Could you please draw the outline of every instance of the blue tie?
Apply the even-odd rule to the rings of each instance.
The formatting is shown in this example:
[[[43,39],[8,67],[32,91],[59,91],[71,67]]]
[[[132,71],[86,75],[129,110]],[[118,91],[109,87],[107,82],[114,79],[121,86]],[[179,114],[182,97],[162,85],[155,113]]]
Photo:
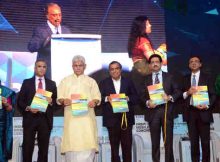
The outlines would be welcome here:
[[[195,77],[197,76],[193,75],[192,82],[192,86],[196,86],[196,78]]]

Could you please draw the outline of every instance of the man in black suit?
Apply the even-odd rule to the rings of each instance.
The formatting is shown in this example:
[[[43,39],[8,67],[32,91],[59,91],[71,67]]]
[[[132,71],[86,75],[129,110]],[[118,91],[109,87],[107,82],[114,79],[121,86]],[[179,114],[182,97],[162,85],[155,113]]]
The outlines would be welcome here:
[[[174,162],[173,149],[173,113],[174,103],[180,96],[181,98],[181,92],[178,86],[175,82],[173,76],[168,73],[162,72],[161,68],[162,64],[162,59],[159,55],[155,54],[154,54],[150,56],[149,61],[149,66],[153,74],[147,75],[145,83],[144,92],[142,98],[142,100],[146,106],[145,120],[149,123],[151,137],[152,147],[152,158],[153,162],[160,162],[160,145],[161,127],[162,127],[165,146],[165,162]],[[155,84],[159,84],[157,83],[162,83],[164,92],[163,98],[166,103],[167,104],[156,105],[150,98],[149,93],[146,87]],[[165,111],[166,109],[167,107],[167,112]],[[166,119],[165,117],[166,114]]]
[[[39,149],[38,154],[38,162],[47,162],[48,158],[48,151],[50,134],[53,124],[53,111],[56,105],[57,91],[55,82],[44,77],[46,72],[46,62],[42,60],[37,60],[35,64],[35,74],[32,78],[24,80],[20,91],[18,97],[17,102],[18,108],[22,111],[23,121],[22,125],[23,127],[23,162],[32,162],[32,157],[35,141],[35,137],[37,134],[37,140]],[[30,107],[31,104],[37,89],[39,88],[48,91],[52,92],[52,98],[47,98],[48,104],[49,102],[46,112],[41,112],[37,109],[34,109]]]
[[[210,123],[213,122],[212,111],[211,109],[216,97],[215,94],[214,87],[214,83],[210,76],[200,71],[202,64],[201,60],[199,56],[191,56],[189,60],[189,67],[191,71],[190,75],[185,76],[183,85],[184,89],[183,98],[185,99],[184,112],[184,121],[186,121],[188,125],[189,135],[191,146],[191,156],[192,162],[199,162],[200,160],[200,155],[199,138],[201,139],[202,153],[202,162],[210,162]],[[208,90],[209,100],[209,105],[201,104],[203,105],[193,106],[193,104],[192,95],[197,92],[197,86],[207,86]]]
[[[133,83],[130,79],[122,77],[121,75],[122,67],[120,63],[116,61],[114,61],[109,64],[109,69],[110,77],[107,78],[102,81],[101,81],[99,85],[102,97],[103,117],[103,126],[107,127],[109,135],[110,142],[111,148],[111,161],[114,162],[119,162],[121,161],[119,155],[119,146],[121,142],[123,161],[124,162],[131,162],[132,158],[132,127],[134,123],[134,111],[133,107],[136,103],[137,105],[138,98],[136,90]],[[122,112],[118,113],[113,113],[113,109],[111,104],[112,100],[113,99],[109,96],[112,94],[120,94],[123,93],[126,95],[127,99],[128,106],[129,112],[123,113]],[[127,118],[127,121],[124,119]]]
[[[62,20],[62,16],[61,9],[59,5],[55,3],[48,3],[45,9],[47,21],[46,23],[42,24],[34,29],[32,37],[29,43],[28,44],[28,50],[31,52],[38,52],[37,59],[42,59],[46,61],[47,65],[47,71],[46,76],[49,78],[51,78],[51,44],[50,42],[52,33],[53,34],[69,34],[71,33],[70,29],[63,25],[61,25]]]

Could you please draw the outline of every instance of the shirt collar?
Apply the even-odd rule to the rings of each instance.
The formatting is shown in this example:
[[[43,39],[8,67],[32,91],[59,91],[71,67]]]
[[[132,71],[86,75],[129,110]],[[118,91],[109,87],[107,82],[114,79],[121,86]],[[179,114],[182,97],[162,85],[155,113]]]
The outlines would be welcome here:
[[[58,32],[61,33],[61,25],[60,25],[57,27],[56,28],[53,24],[52,25],[48,19],[47,22],[47,23],[50,28],[54,34],[57,32],[57,28],[58,28]]]
[[[80,78],[84,76],[84,74],[82,74],[78,76],[74,73],[73,72],[73,76],[76,78]]]
[[[42,81],[45,80],[44,75],[43,77],[35,76],[35,80],[38,81],[40,79],[42,79]]]
[[[155,76],[156,74],[161,75],[162,74],[162,70],[161,70],[157,72],[154,72],[151,74]]]
[[[112,78],[112,81],[115,82],[120,82],[121,80],[121,75],[120,78],[117,80],[116,80]]]
[[[195,73],[191,73],[191,78],[194,74],[197,78],[200,74],[200,70]]]

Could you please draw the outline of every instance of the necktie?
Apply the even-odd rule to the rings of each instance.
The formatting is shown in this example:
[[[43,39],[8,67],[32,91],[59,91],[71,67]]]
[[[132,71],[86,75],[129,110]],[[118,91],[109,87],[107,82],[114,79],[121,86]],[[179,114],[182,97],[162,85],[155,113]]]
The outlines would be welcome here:
[[[156,73],[154,84],[159,84],[160,82],[158,77],[159,73]]]
[[[56,30],[56,34],[59,34],[59,31],[57,27]]]
[[[38,85],[38,89],[43,89],[42,79],[40,77]]]
[[[195,75],[193,75],[192,82],[192,86],[196,86],[196,80]]]

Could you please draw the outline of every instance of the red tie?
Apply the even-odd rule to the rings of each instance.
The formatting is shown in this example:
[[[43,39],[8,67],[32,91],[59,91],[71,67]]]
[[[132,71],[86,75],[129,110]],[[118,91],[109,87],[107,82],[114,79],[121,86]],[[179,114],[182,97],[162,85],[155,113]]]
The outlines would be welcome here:
[[[43,89],[42,79],[40,77],[38,85],[38,89]]]

